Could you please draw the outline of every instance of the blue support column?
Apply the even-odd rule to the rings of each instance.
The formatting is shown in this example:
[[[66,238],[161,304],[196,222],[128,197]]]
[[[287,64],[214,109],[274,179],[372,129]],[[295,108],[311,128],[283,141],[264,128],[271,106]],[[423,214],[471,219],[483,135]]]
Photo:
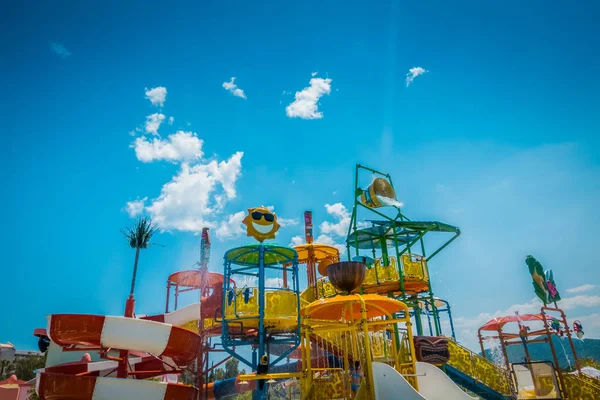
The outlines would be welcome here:
[[[264,325],[265,309],[265,249],[264,244],[261,243],[259,249],[258,283],[259,297],[259,316],[258,337],[259,341],[258,346],[258,360],[261,360],[262,356],[266,354],[265,347],[265,329]],[[253,394],[253,400],[267,400],[267,389],[268,385],[265,384],[261,391],[259,384]],[[254,370],[258,367],[257,363]]]
[[[430,336],[433,336],[433,331],[432,327],[430,314],[429,309],[429,302],[426,300],[424,300],[424,303],[426,308],[426,312],[428,323]]]

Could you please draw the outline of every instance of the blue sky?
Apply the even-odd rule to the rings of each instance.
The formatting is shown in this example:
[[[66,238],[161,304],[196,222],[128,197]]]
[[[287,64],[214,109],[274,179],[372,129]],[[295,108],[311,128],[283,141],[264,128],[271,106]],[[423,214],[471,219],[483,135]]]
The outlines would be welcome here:
[[[358,162],[391,172],[406,214],[413,219],[439,220],[461,227],[463,235],[431,263],[435,294],[451,301],[460,339],[472,347],[476,328],[494,313],[511,312],[515,304],[528,311],[536,308],[524,257],[533,253],[546,268],[552,268],[570,316],[581,318],[588,336],[600,337],[600,257],[596,251],[600,196],[600,107],[598,2],[586,1],[570,7],[561,2],[538,1],[499,3],[474,1],[413,3],[348,1],[343,3],[218,2],[140,3],[43,2],[35,7],[13,4],[0,16],[3,125],[2,178],[5,190],[0,203],[7,212],[0,238],[5,306],[0,328],[0,342],[10,341],[20,348],[35,348],[32,330],[45,325],[45,316],[52,313],[123,313],[134,255],[118,231],[131,223],[127,203],[146,198],[143,210],[168,230],[155,238],[162,245],[142,253],[136,292],[138,313],[158,313],[164,308],[165,280],[171,272],[191,267],[197,258],[199,237],[193,233],[205,224],[213,226],[212,270],[219,271],[223,252],[247,241],[236,222],[248,206],[271,205],[289,223],[281,229],[277,241],[286,244],[302,232],[302,211],[311,209],[321,239],[341,244],[345,208],[352,205],[353,165]],[[145,124],[154,113],[165,117],[155,134]],[[405,75],[418,66],[426,70],[407,87]],[[318,229],[324,221],[335,224],[333,229]],[[573,293],[566,290],[592,284]]]

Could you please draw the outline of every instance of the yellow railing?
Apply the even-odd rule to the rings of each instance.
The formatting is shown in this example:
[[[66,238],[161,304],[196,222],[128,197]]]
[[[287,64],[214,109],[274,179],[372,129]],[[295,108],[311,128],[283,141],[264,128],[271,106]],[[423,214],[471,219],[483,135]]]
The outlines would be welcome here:
[[[563,374],[563,380],[565,388],[564,388],[567,399],[572,400],[596,400],[600,399],[600,386],[594,384],[594,378],[588,378],[588,379],[569,374]]]
[[[382,265],[382,261],[380,258],[376,259],[373,265],[369,268],[367,268],[365,279],[363,282],[363,285],[373,285],[380,284],[386,282],[391,282],[399,280],[399,274],[397,266],[397,262],[395,257],[389,257],[389,265]]]
[[[365,277],[362,286],[374,286],[398,282],[400,278],[397,261],[396,257],[389,257],[388,265],[383,264],[382,258],[376,258],[372,266],[367,268]],[[427,282],[429,278],[428,273],[426,259],[420,255],[414,254],[403,254],[401,257],[401,262],[404,279],[412,281]],[[317,283],[317,289],[319,298],[326,298],[334,296],[338,294],[336,290],[327,278],[320,278]],[[309,291],[305,291],[303,295],[306,305],[314,300]]]
[[[428,281],[428,273],[426,259],[421,256],[416,254],[406,253],[401,256],[402,267],[403,275],[407,278],[424,281]]]
[[[342,369],[329,369],[321,373],[317,373],[317,377],[313,378],[313,387],[315,388],[314,397],[315,400],[320,400],[339,399],[346,398],[350,391],[351,377],[347,372]]]
[[[465,374],[479,381],[493,390],[504,395],[508,395],[511,393],[507,372],[497,366],[493,363],[451,340],[448,340],[448,348],[450,353],[450,357],[448,364]]]
[[[265,294],[265,323],[268,327],[285,328],[289,328],[297,325],[298,312],[297,311],[297,298],[295,293],[287,291],[277,290],[268,290]],[[247,297],[243,296],[246,289],[235,289],[233,298],[230,302],[226,292],[225,309],[224,318],[230,321],[238,319],[243,320],[244,326],[252,326],[258,322],[259,314],[259,296],[258,287],[249,288],[249,293]]]

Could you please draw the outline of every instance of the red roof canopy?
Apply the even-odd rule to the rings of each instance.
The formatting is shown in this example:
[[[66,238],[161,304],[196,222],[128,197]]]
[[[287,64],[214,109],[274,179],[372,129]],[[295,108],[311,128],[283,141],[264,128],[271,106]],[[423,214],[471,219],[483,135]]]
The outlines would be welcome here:
[[[181,271],[171,274],[168,279],[171,282],[179,285],[179,286],[199,288],[200,286],[201,274],[201,270],[184,270],[186,271]],[[224,277],[223,274],[211,272],[206,272],[206,286],[209,287],[217,285],[222,285],[224,281]]]
[[[479,331],[497,331],[501,330],[504,325],[511,322],[538,321],[543,321],[543,316],[540,314],[525,314],[521,315],[517,315],[494,318],[483,325],[479,329]],[[553,319],[552,317],[546,316],[547,320]]]

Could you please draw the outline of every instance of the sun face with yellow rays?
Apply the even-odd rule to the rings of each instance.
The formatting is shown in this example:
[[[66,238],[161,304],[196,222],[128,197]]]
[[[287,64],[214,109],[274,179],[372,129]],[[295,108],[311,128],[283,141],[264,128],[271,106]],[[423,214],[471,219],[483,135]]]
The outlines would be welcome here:
[[[247,236],[251,236],[260,242],[262,242],[267,239],[271,239],[275,238],[275,233],[279,230],[280,226],[277,222],[277,218],[275,213],[270,211],[267,207],[262,206],[257,208],[251,208],[248,210],[248,214],[242,222],[243,224],[247,226]]]

